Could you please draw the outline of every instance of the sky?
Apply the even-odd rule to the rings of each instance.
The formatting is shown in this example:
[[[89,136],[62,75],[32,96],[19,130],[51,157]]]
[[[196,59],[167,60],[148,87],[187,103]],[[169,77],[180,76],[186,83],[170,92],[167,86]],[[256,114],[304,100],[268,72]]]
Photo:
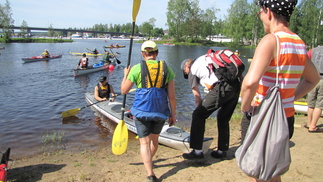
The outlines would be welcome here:
[[[50,0],[9,0],[10,5],[12,12],[15,26],[21,26],[22,22],[26,20],[28,27],[37,27],[46,28],[52,25],[53,28],[87,28],[92,27],[96,24],[123,24],[132,23],[132,8],[133,0]],[[155,27],[166,29],[167,18],[166,16],[168,0],[141,0],[141,5],[136,20],[136,24],[139,25],[147,21],[152,18],[156,18]],[[200,8],[204,10],[213,7],[221,10],[217,15],[223,19],[227,14],[227,10],[230,6],[233,0],[200,0]],[[4,5],[5,0],[0,0],[1,5]]]

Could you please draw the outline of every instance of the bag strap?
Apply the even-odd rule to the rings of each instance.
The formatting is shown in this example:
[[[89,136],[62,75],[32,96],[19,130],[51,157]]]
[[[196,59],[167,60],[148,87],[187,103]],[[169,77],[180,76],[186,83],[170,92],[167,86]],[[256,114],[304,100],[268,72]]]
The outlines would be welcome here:
[[[276,53],[277,51],[276,60],[277,64],[276,79],[276,86],[278,86],[278,82],[279,70],[279,64],[278,66],[279,61],[279,57],[280,53],[279,55],[280,49],[280,45],[278,36],[275,34],[273,35],[275,35],[277,48]]]

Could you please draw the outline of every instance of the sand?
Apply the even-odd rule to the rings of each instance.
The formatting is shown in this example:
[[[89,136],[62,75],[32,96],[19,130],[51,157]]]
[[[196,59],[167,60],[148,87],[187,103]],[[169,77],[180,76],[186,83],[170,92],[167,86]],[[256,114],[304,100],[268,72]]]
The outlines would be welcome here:
[[[136,140],[130,140],[126,153],[120,156],[113,155],[111,151],[111,146],[104,147],[96,150],[70,151],[62,150],[50,153],[45,153],[27,158],[19,159],[14,159],[10,164],[10,169],[8,172],[8,181],[44,181],[48,182],[91,181],[99,182],[110,181],[127,182],[142,181],[146,181],[146,173],[139,154],[139,142]],[[205,161],[201,162],[187,161],[182,158],[182,152],[165,146],[159,145],[159,149],[154,159],[154,170],[158,178],[165,182],[177,182],[181,181],[204,182],[239,182],[248,181],[247,177],[239,168],[234,157],[234,153],[239,145],[240,139],[240,122],[231,122],[231,136],[229,154],[228,160],[223,160],[215,159],[210,156],[210,152],[217,147],[217,137],[216,127],[213,120],[208,122],[206,136],[214,137],[215,139],[211,146],[210,150],[205,156]],[[282,181],[291,182],[316,182],[323,181],[323,133],[309,133],[303,126],[306,122],[306,116],[297,116],[295,123],[295,132],[293,137],[290,142],[291,148],[292,163],[288,172],[282,176]],[[319,121],[318,125],[322,126],[322,121]]]

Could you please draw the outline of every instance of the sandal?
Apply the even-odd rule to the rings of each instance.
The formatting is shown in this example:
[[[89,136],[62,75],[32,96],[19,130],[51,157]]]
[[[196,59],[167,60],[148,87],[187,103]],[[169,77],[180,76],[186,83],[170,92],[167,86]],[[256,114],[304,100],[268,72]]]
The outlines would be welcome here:
[[[313,130],[308,130],[309,133],[323,133],[323,129],[321,128],[317,128],[317,127]]]
[[[304,128],[309,129],[309,128],[307,124],[304,124]]]

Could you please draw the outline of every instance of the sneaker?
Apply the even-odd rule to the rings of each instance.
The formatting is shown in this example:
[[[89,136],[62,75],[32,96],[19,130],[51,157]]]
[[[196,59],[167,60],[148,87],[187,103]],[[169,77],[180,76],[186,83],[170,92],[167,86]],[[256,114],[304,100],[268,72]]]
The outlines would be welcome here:
[[[222,154],[219,154],[217,150],[212,152],[211,151],[211,156],[215,158],[222,159],[227,157],[227,152],[225,151],[224,150]]]
[[[147,182],[158,182],[158,178],[154,175],[149,176],[147,178]]]
[[[196,155],[195,150],[193,150],[189,153],[185,153],[182,155],[184,159],[203,159],[204,158],[204,154],[203,153],[199,154],[197,154]]]

